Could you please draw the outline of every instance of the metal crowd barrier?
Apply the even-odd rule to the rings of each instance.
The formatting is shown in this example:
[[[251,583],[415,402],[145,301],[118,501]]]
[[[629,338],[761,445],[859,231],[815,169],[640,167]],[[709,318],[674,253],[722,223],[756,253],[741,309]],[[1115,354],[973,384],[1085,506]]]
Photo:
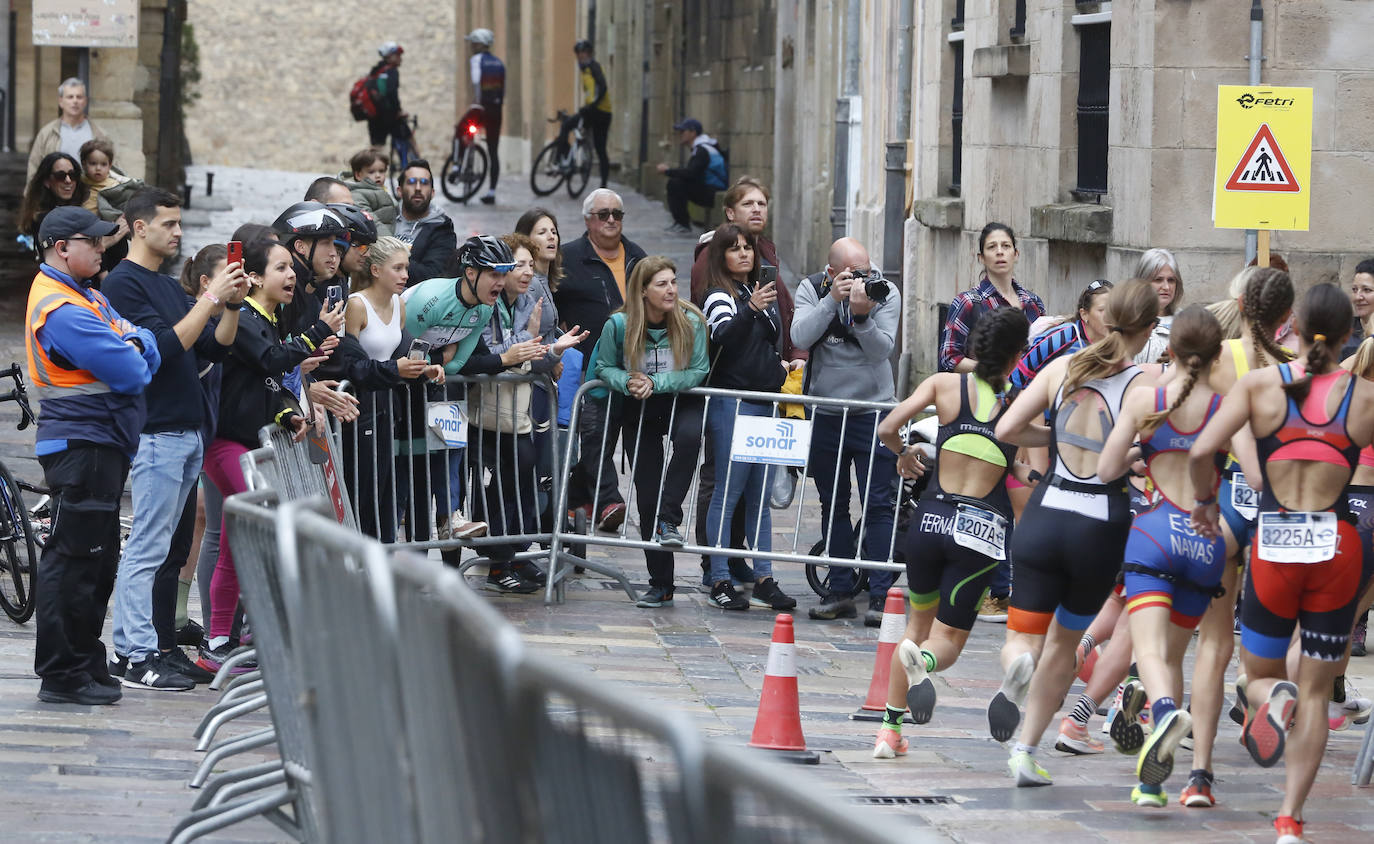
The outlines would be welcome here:
[[[877,844],[913,839],[913,832],[880,815],[868,815],[810,783],[797,783],[797,771],[703,739],[687,719],[567,670],[565,665],[527,651],[515,629],[468,587],[458,571],[403,550],[391,556],[386,548],[338,525],[321,497],[274,506],[274,491],[262,490],[230,497],[224,509],[247,610],[251,613],[282,762],[271,786],[188,816],[170,838],[181,843],[261,813],[301,842],[595,841],[650,842],[844,841]],[[357,685],[359,664],[369,666],[369,683]]]
[[[859,518],[852,555],[833,554],[807,452],[814,412],[820,407],[840,417],[840,440],[844,437],[853,415],[889,412],[896,404],[785,394],[761,393],[705,388],[697,388],[672,395],[669,430],[675,422],[681,401],[701,402],[704,408],[696,442],[704,444],[707,434],[707,419],[712,403],[735,399],[771,405],[771,417],[740,416],[741,403],[734,404],[736,441],[740,441],[741,419],[760,420],[746,423],[757,440],[773,439],[785,445],[746,447],[748,461],[770,463],[769,482],[763,485],[754,532],[759,530],[768,501],[773,473],[790,469],[798,472],[793,499],[786,508],[772,510],[772,551],[730,546],[729,536],[710,543],[712,524],[702,531],[705,510],[694,506],[701,483],[700,470],[713,459],[701,448],[683,507],[682,535],[689,541],[671,549],[628,533],[639,509],[634,500],[640,494],[634,483],[621,483],[628,516],[614,536],[601,535],[589,525],[585,532],[571,532],[562,524],[555,526],[550,553],[558,561],[550,573],[551,598],[556,586],[559,594],[569,565],[589,566],[585,559],[567,553],[568,543],[643,550],[670,550],[679,554],[708,555],[901,572],[905,565],[893,560],[897,537],[896,520],[902,500],[902,483],[895,484],[890,498],[894,527],[882,560],[864,559],[862,550],[869,525]],[[574,466],[576,449],[589,447],[592,454],[616,450],[621,424],[620,415],[613,411],[597,413],[604,423],[570,437],[565,445],[565,465]],[[606,402],[589,396],[595,390],[607,388],[603,381],[584,382],[574,398],[569,428],[577,432],[589,402]],[[834,500],[842,482],[849,490],[851,518],[862,517],[866,507],[856,483],[833,470],[829,499]],[[595,480],[587,484],[593,491],[592,514],[599,514],[607,501],[599,495],[607,461],[592,460]],[[622,454],[630,478],[644,442],[642,415],[636,429],[634,453]],[[661,510],[662,495],[668,476],[668,444],[656,488],[655,514]],[[782,418],[778,405],[797,405],[805,409],[807,419]],[[883,459],[875,436],[865,459],[868,477],[876,461]],[[568,507],[570,472],[558,488],[558,510]],[[726,485],[739,464],[737,455],[713,482]],[[819,553],[811,553],[816,542],[820,542]],[[705,535],[705,544],[691,539]]]

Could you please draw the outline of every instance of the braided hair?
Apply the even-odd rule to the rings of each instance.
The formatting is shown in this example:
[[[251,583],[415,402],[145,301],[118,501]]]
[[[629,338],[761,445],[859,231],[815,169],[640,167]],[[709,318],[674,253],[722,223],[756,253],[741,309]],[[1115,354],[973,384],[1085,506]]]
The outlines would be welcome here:
[[[1019,357],[1026,346],[1029,332],[1029,324],[1023,312],[1018,308],[1002,306],[982,316],[969,334],[967,346],[970,354],[976,362],[974,375],[990,385],[996,394],[1002,395],[1006,392],[1005,372]]]
[[[1298,330],[1302,339],[1310,345],[1304,362],[1305,376],[1283,386],[1291,398],[1301,403],[1308,396],[1313,376],[1321,373],[1333,362],[1339,363],[1338,352],[1348,334],[1354,318],[1352,305],[1345,292],[1330,284],[1316,284],[1306,292],[1299,310]]]
[[[1273,334],[1279,323],[1292,307],[1295,297],[1292,281],[1287,272],[1270,267],[1255,269],[1247,282],[1241,303],[1241,309],[1247,320],[1256,357],[1255,368],[1267,366],[1271,357],[1275,362],[1287,362],[1294,356],[1280,347],[1274,339]]]
[[[1186,308],[1175,317],[1170,332],[1170,346],[1175,363],[1185,368],[1182,388],[1176,398],[1164,409],[1153,412],[1142,418],[1140,432],[1147,436],[1155,431],[1171,414],[1185,403],[1203,371],[1211,366],[1220,354],[1222,339],[1222,329],[1214,314],[1205,307],[1195,304]]]

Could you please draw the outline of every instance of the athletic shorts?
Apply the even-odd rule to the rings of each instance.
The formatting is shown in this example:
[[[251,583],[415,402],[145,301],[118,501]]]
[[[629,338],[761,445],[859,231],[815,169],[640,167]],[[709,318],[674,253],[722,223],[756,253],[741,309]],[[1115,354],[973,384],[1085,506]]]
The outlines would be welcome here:
[[[1189,525],[1190,515],[1162,499],[1155,507],[1137,516],[1131,528],[1124,556],[1124,575],[1128,611],[1132,612],[1149,607],[1165,607],[1171,609],[1171,623],[1191,629],[1195,627],[1206,610],[1221,579],[1225,562],[1225,543],[1221,538],[1207,539],[1197,534]],[[1137,570],[1141,568],[1167,575],[1168,579]]]
[[[956,541],[954,527],[957,505],[949,499],[921,498],[918,503],[907,533],[906,553],[909,599],[914,610],[923,610],[938,605],[935,618],[948,626],[963,630],[972,630],[981,603],[1000,561]],[[1006,544],[1011,542],[1011,520],[1002,514],[1006,521]]]
[[[1352,486],[1346,488],[1346,498],[1349,511],[1356,520],[1357,531],[1360,537],[1363,560],[1361,586],[1359,591],[1362,595],[1374,573],[1374,486]]]
[[[1233,471],[1223,472],[1218,492],[1218,505],[1221,517],[1224,519],[1232,534],[1236,539],[1239,547],[1243,548],[1252,542],[1255,523],[1253,516],[1247,517],[1237,510],[1234,503]],[[1258,501],[1258,494],[1251,493],[1252,500]]]
[[[1302,655],[1326,661],[1337,661],[1343,657],[1349,639],[1361,585],[1364,555],[1361,540],[1354,525],[1343,519],[1337,519],[1337,550],[1331,560],[1314,563],[1275,563],[1260,558],[1260,542],[1254,543],[1244,585],[1245,590],[1241,612],[1243,648],[1264,659],[1282,659],[1286,653],[1295,624],[1300,625]]]
[[[1016,529],[1011,548],[1013,582],[1008,626],[1012,630],[1040,635],[1047,630],[1052,613],[1067,630],[1082,630],[1087,628],[1116,584],[1131,524],[1129,496],[1124,492],[1086,493],[1064,490],[1043,482],[1037,486]]]
[[[1144,491],[1137,488],[1133,485],[1128,483],[1127,490],[1130,500],[1130,511],[1133,519],[1151,508],[1153,502],[1151,496]]]

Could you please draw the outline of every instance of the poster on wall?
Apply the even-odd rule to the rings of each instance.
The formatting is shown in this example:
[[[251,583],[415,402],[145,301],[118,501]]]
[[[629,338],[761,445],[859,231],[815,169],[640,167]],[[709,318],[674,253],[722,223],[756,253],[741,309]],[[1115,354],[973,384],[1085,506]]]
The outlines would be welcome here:
[[[138,46],[138,22],[139,0],[33,0],[32,26],[33,44],[37,46],[59,46],[97,48],[132,48]]]

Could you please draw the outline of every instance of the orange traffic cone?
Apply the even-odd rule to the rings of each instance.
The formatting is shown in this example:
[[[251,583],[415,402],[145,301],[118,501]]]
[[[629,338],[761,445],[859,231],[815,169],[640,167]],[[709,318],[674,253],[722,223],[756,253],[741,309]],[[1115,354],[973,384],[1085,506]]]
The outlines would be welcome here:
[[[791,614],[781,613],[776,616],[769,652],[761,698],[749,746],[771,750],[802,751],[806,746],[800,720],[793,620]]]
[[[887,593],[872,677],[865,702],[859,710],[851,716],[851,720],[880,720],[885,710],[893,655],[904,634],[906,623],[903,590],[898,587],[891,587]]]

